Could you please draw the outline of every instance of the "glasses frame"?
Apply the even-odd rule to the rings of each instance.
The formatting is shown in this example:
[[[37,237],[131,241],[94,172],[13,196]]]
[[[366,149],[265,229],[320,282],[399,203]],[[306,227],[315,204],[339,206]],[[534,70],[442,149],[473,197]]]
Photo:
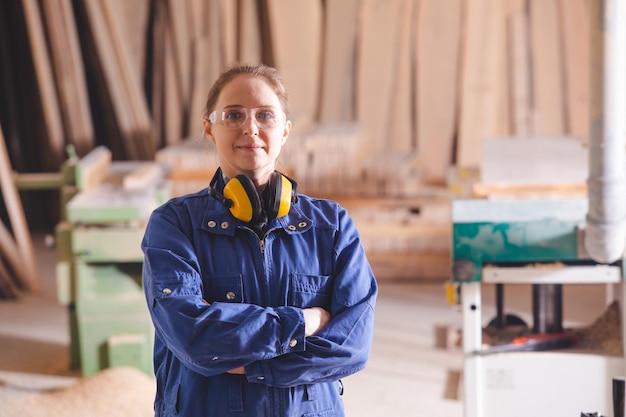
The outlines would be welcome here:
[[[219,124],[229,129],[241,129],[248,121],[252,117],[257,127],[262,130],[267,130],[275,128],[285,124],[287,120],[286,113],[281,110],[276,111],[275,107],[259,107],[250,109],[245,107],[234,106],[221,109],[222,110],[213,110],[208,117],[208,121],[213,124]],[[276,115],[276,124],[273,126],[262,126],[261,122],[255,117],[258,111],[262,111],[263,110],[272,110]],[[230,110],[241,110],[245,114],[245,118],[241,120],[238,126],[229,125],[225,118],[229,111]]]

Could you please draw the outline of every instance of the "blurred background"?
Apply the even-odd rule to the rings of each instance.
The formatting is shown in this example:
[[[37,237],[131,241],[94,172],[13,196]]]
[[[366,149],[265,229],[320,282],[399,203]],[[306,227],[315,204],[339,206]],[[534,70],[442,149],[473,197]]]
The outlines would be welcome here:
[[[56,172],[68,157],[66,146],[71,144],[80,158],[100,144],[111,150],[114,160],[154,160],[163,148],[189,141],[202,142],[201,118],[207,92],[218,73],[233,63],[265,63],[279,68],[288,90],[294,131],[282,159],[284,169],[296,175],[305,193],[407,197],[418,195],[427,185],[446,186],[455,175],[480,166],[483,140],[489,137],[587,136],[589,103],[589,0],[177,0],[14,0],[0,3],[0,120],[13,169],[19,172]],[[36,228],[52,228],[59,219],[56,210],[36,210],[47,193],[24,194],[29,223]]]

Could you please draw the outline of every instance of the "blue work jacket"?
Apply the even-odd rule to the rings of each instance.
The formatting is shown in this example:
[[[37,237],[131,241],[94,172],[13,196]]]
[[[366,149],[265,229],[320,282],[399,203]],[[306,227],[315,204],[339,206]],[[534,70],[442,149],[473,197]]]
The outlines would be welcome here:
[[[359,234],[346,210],[335,202],[301,195],[285,216],[272,221],[263,238],[231,215],[228,209],[206,190],[173,199],[152,212],[142,243],[145,258],[143,276],[145,294],[155,329],[154,363],[157,386],[155,416],[216,417],[271,417],[294,416],[339,417],[344,416],[341,379],[363,369],[370,353],[377,284],[361,244]],[[325,308],[333,316],[327,326],[314,336],[306,337],[302,309],[316,306]],[[246,375],[228,374],[229,370],[244,366]]]

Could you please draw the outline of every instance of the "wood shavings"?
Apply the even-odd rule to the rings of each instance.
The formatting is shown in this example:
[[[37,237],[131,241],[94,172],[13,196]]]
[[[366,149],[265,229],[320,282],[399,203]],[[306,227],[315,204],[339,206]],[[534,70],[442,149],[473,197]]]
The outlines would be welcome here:
[[[135,368],[125,367],[118,368],[107,368],[88,377],[80,379],[76,384],[56,390],[39,393],[31,393],[6,399],[0,409],[0,417],[42,417],[46,416],[65,417],[154,417],[153,405],[156,387],[154,379]]]

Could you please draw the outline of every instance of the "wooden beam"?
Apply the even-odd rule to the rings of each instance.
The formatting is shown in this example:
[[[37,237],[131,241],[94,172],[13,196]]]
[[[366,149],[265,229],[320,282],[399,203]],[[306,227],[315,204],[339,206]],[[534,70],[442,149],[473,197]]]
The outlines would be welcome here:
[[[501,136],[500,120],[502,85],[502,56],[505,52],[504,47],[505,15],[504,2],[489,0],[467,0],[464,4],[466,8],[464,25],[465,31],[463,38],[463,56],[460,92],[461,96],[459,129],[456,158],[457,165],[464,167],[476,167],[480,165],[483,138]]]
[[[42,15],[46,22],[47,32],[51,50],[51,59],[53,64],[61,114],[64,121],[66,138],[75,146],[78,155],[82,156],[86,154],[93,148],[95,140],[86,80],[75,17],[71,0],[42,0]]]
[[[391,113],[389,123],[389,148],[396,151],[410,152],[416,149],[415,133],[412,107],[414,90],[413,88],[415,77],[413,76],[412,65],[416,57],[413,41],[414,16],[418,10],[416,0],[401,0],[398,10],[396,32],[397,39],[395,47],[395,72],[391,104]]]
[[[448,169],[452,164],[457,112],[457,88],[459,72],[459,59],[460,53],[462,4],[461,0],[421,0],[417,23],[417,54],[416,89],[415,93],[417,102],[417,148],[421,156],[420,161],[424,182],[445,184]]]
[[[566,130],[568,134],[581,138],[589,138],[589,134],[590,64],[590,7],[589,0],[559,0],[558,6],[563,25],[563,54],[564,58],[563,71],[565,90],[565,119],[567,123]]]
[[[83,192],[87,192],[93,189],[99,184],[108,176],[112,162],[112,154],[105,146],[99,146],[79,161],[76,167],[76,185],[79,190]]]
[[[533,129],[531,91],[530,39],[528,14],[523,0],[510,0],[507,21],[507,38],[509,47],[508,64],[510,106],[511,134],[518,137],[528,137],[532,135]]]
[[[401,2],[394,1],[362,0],[359,19],[358,60],[356,67],[357,86],[356,90],[357,114],[357,120],[363,124],[362,146],[358,156],[359,160],[364,160],[386,148],[390,144],[389,131],[393,86],[396,73],[395,49],[397,44],[397,33],[389,28],[396,28]]]
[[[355,120],[355,96],[354,85],[356,72],[355,61],[355,55],[357,44],[357,19],[361,0],[326,1],[324,12],[324,36],[322,52],[321,89],[320,103],[317,111],[319,123],[337,123]]]
[[[257,64],[261,63],[261,35],[258,11],[258,0],[239,0],[238,39],[238,60],[243,63]]]
[[[563,63],[561,57],[561,39],[559,15],[556,0],[529,0],[531,44],[531,60],[532,68],[534,116],[535,135],[542,136],[561,136],[565,133],[564,116]]]
[[[19,194],[13,181],[13,174],[7,149],[1,127],[0,125],[0,186],[9,218],[12,228],[14,237],[21,262],[20,268],[24,270],[23,280],[24,287],[28,290],[37,291],[41,290],[41,284],[32,242]]]
[[[272,48],[274,55],[274,64],[280,72],[290,97],[290,109],[295,121],[301,125],[308,125],[316,111],[319,96],[321,60],[322,30],[322,2],[318,0],[312,0],[305,2],[296,2],[288,0],[267,0],[267,10],[269,14]]]
[[[45,131],[48,148],[44,155],[44,159],[49,161],[50,167],[59,167],[64,159],[64,152],[65,146],[64,133],[57,94],[54,87],[53,72],[46,43],[46,36],[44,32],[44,25],[41,18],[41,12],[37,0],[22,0],[33,61],[35,67],[36,83],[40,97],[44,120],[40,121],[45,124]]]

